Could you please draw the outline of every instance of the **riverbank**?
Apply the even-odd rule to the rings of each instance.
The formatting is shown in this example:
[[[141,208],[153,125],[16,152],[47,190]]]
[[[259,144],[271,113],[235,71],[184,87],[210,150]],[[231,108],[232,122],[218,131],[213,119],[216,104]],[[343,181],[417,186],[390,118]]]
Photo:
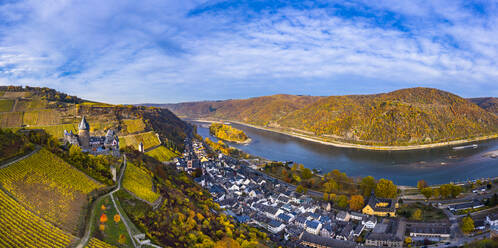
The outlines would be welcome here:
[[[337,141],[327,141],[321,140],[317,137],[294,132],[285,131],[272,128],[258,126],[241,122],[229,120],[217,120],[195,119],[186,119],[185,120],[197,122],[214,123],[218,123],[229,122],[253,128],[277,133],[290,136],[304,140],[308,141],[337,147],[348,148],[354,148],[368,150],[395,151],[420,150],[448,146],[459,145],[474,142],[487,140],[494,139],[498,138],[498,134],[491,135],[473,138],[471,139],[465,139],[452,141],[418,145],[396,146],[381,146],[369,145],[355,144]]]

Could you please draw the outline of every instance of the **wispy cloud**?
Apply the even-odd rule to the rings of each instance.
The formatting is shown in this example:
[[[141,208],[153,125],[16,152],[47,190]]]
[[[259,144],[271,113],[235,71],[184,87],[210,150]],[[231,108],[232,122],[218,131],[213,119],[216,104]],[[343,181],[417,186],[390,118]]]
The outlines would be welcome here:
[[[0,5],[0,84],[26,84],[52,87],[90,99],[117,103],[170,102],[190,100],[234,98],[280,93],[325,95],[380,92],[404,87],[423,86],[442,88],[464,96],[498,95],[497,79],[498,31],[497,5],[485,3],[450,2],[376,1],[338,2],[302,1],[73,1],[52,0],[48,1],[14,1]]]

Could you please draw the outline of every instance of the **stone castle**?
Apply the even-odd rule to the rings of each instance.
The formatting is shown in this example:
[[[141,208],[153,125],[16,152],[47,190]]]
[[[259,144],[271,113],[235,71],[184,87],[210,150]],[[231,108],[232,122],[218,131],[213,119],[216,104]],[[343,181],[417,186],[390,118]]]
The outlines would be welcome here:
[[[86,120],[84,115],[78,128],[78,133],[77,135],[70,131],[64,130],[64,139],[68,144],[79,146],[84,152],[88,152],[94,154],[106,154],[119,155],[119,138],[112,129],[108,130],[105,136],[90,136],[90,126]]]

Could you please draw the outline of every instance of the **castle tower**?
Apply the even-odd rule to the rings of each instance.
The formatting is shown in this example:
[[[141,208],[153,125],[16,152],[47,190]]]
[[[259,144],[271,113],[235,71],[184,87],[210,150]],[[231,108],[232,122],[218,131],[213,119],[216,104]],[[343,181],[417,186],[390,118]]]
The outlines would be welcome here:
[[[78,133],[80,145],[83,150],[86,150],[90,148],[90,135],[89,133],[90,127],[84,116],[83,117],[79,126],[79,131]]]

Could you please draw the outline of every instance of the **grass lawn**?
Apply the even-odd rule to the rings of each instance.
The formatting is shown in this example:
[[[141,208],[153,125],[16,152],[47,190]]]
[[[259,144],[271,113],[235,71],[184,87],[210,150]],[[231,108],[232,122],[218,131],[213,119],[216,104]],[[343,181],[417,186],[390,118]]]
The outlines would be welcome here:
[[[404,217],[410,219],[415,211],[417,210],[415,209],[421,209],[422,211],[422,220],[424,221],[439,220],[445,220],[448,218],[447,217],[441,209],[423,204],[424,203],[412,203],[408,204],[401,204],[400,208],[397,210],[396,214],[401,217]]]
[[[128,234],[125,226],[120,216],[118,222],[115,221],[115,216],[118,214],[111,199],[109,195],[98,202],[97,207],[96,215],[94,216],[96,229],[94,231],[94,236],[109,244],[111,244],[120,247],[132,247],[131,239]],[[107,221],[101,223],[101,218],[104,213],[107,217]],[[124,238],[119,239],[121,235],[124,235]]]
[[[177,157],[180,155],[179,154],[163,146],[160,146],[150,151],[146,152],[146,154],[152,157],[153,157],[159,161],[164,162],[169,161],[175,157]]]
[[[0,99],[0,112],[10,112],[12,109],[14,102],[13,100],[7,99]]]
[[[124,123],[126,127],[126,131],[131,134],[132,133],[140,132],[144,131],[146,126],[142,119],[127,119],[123,120],[123,124]]]

